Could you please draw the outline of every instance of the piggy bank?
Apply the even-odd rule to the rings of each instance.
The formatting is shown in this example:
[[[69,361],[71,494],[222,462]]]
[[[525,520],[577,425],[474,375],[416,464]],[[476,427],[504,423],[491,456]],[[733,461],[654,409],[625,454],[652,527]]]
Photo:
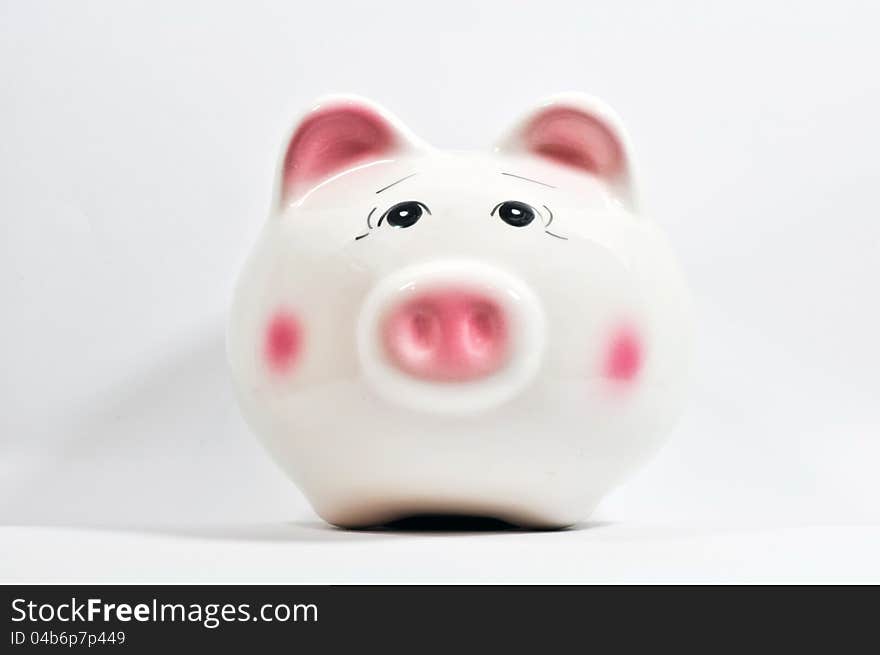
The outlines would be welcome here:
[[[383,108],[354,96],[324,98],[302,117],[282,146],[271,212],[238,280],[228,331],[228,353],[237,396],[247,422],[324,520],[341,527],[365,527],[419,515],[462,515],[492,518],[529,528],[564,527],[587,518],[602,496],[657,449],[683,407],[691,342],[688,292],[672,251],[657,226],[640,213],[634,165],[628,139],[614,113],[594,98],[575,94],[553,97],[526,113],[489,151],[445,152],[426,144]]]

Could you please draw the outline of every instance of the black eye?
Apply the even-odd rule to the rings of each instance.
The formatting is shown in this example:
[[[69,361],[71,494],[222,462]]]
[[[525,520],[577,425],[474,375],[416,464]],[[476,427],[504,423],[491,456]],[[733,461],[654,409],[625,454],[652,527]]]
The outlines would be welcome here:
[[[388,224],[394,227],[405,228],[412,226],[420,219],[424,212],[431,213],[425,205],[416,201],[406,201],[397,204],[390,208],[379,220],[379,226],[383,220],[387,220]]]
[[[496,206],[490,214],[494,215],[496,211],[501,219],[510,225],[516,227],[523,227],[528,225],[535,219],[535,210],[528,205],[518,201],[505,201]]]

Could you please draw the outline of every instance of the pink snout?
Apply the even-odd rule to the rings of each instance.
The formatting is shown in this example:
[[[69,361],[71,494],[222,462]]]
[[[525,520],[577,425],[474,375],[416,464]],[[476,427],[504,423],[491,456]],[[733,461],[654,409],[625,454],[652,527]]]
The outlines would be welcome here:
[[[508,329],[504,310],[495,300],[477,292],[458,290],[437,290],[423,293],[404,302],[390,311],[381,327],[383,343],[387,357],[396,368],[413,377],[429,381],[462,382],[486,377],[502,368],[508,357]]]

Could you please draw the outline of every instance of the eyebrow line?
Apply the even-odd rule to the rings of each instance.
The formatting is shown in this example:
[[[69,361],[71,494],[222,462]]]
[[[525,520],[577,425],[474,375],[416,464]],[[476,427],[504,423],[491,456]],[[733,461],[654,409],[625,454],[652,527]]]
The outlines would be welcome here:
[[[557,188],[556,186],[552,185],[542,182],[529,178],[514,174],[505,172],[501,172],[501,174],[507,176],[512,177],[531,182],[542,185],[546,187],[553,188]]]
[[[375,192],[377,194],[382,192],[418,174],[417,173],[413,173],[406,176],[380,189]]]

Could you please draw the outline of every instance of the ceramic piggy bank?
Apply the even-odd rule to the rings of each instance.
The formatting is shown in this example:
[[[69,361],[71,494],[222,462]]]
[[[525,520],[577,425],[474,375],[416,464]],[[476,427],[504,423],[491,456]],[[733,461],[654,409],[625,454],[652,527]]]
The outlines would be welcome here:
[[[657,226],[640,213],[630,144],[613,112],[587,96],[563,95],[537,105],[487,152],[445,152],[427,145],[381,107],[349,96],[325,98],[302,118],[282,147],[272,211],[240,277],[229,324],[228,353],[240,403],[252,429],[326,522],[347,527],[371,526],[411,516],[444,514],[489,517],[528,527],[564,527],[587,517],[604,494],[656,450],[683,406],[691,341],[688,293],[672,252]]]

